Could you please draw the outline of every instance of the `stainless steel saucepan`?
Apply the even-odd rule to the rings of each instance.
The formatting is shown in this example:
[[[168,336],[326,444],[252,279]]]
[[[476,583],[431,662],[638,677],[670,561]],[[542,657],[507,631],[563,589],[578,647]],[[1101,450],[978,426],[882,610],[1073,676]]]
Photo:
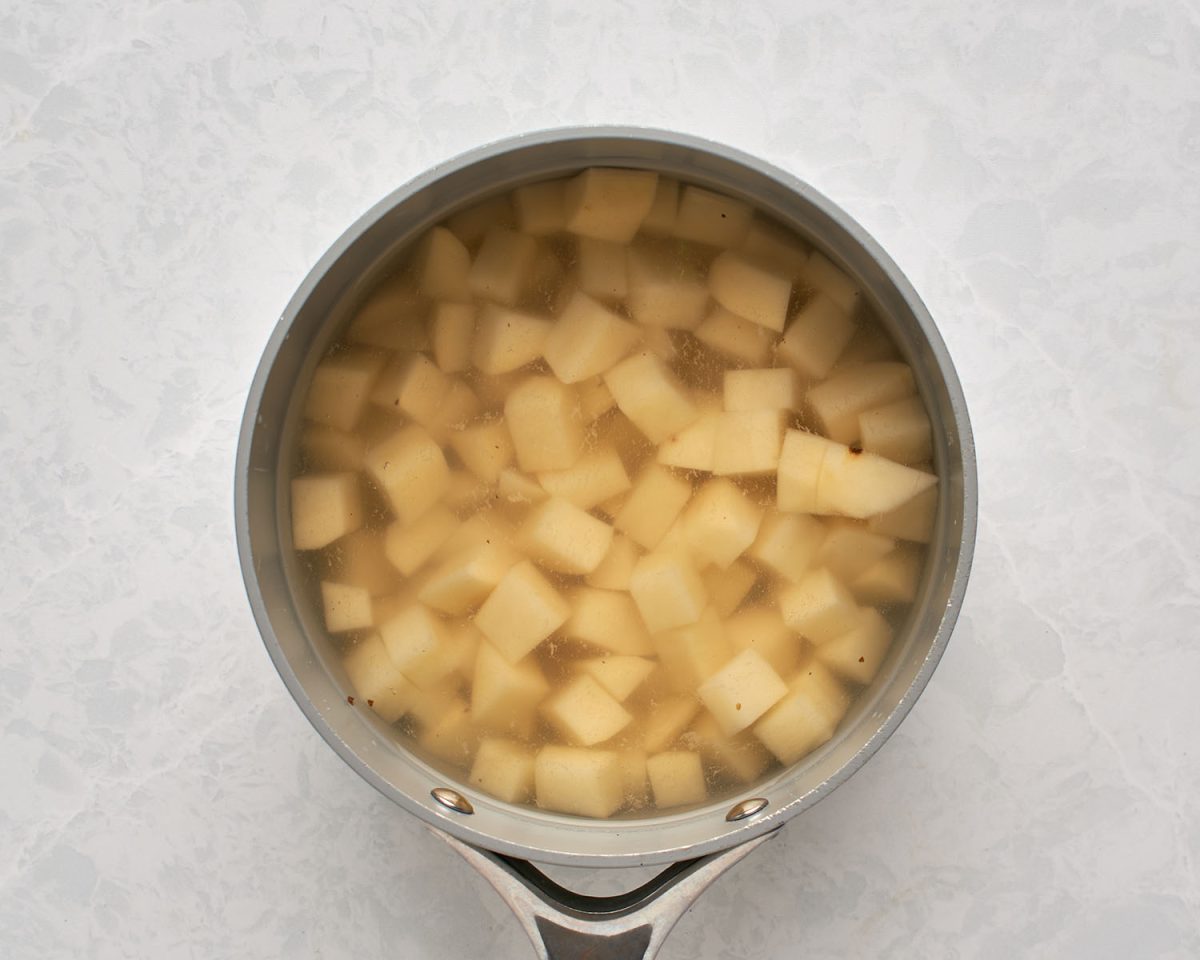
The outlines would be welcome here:
[[[250,603],[269,654],[299,706],[333,749],[379,791],[433,828],[492,883],[517,913],[541,957],[652,957],[679,916],[712,880],[794,816],[818,802],[861,767],[896,729],[928,681],[948,642],[966,587],[974,543],[977,493],[973,444],[964,398],[945,345],[920,298],[887,254],[844,212],[803,182],[755,158],[715,143],[657,130],[593,127],[544,131],[486,146],[435,168],[392,193],[351,226],[313,268],[288,305],[269,340],[249,394],[238,448],[235,501],[238,546]],[[940,497],[927,570],[908,618],[875,682],[853,705],[831,742],[743,796],[684,812],[610,821],[589,820],[509,805],[452,781],[400,746],[373,712],[347,703],[348,684],[306,591],[291,543],[288,485],[304,386],[342,321],[413,238],[457,209],[523,183],[566,174],[590,166],[623,166],[650,169],[744,199],[809,239],[851,275],[911,365],[932,421]],[[588,897],[563,889],[530,864],[529,860],[579,866],[670,865],[646,885],[618,898]]]

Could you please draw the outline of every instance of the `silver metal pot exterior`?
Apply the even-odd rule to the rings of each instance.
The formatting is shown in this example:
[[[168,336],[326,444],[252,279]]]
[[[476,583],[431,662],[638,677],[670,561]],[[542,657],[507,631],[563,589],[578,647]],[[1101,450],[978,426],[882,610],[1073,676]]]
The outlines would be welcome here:
[[[265,644],[286,685],[319,733],[361,776],[402,807],[461,840],[509,855],[553,863],[602,866],[664,863],[713,853],[765,833],[823,798],[858,769],[894,731],[927,683],[950,637],[966,587],[974,543],[977,495],[973,444],[964,397],[944,343],[915,291],[884,251],[847,215],[806,184],[754,158],[717,144],[669,132],[631,128],[573,128],[535,133],[484,147],[444,164],[395,191],[360,218],[317,263],[288,305],[269,340],[249,394],[238,451],[235,496],[237,539],[248,595]],[[330,648],[311,598],[300,588],[299,567],[290,545],[287,481],[300,419],[297,402],[317,360],[355,304],[413,237],[448,214],[489,194],[593,165],[648,168],[745,199],[811,239],[857,280],[866,297],[911,364],[933,424],[940,501],[925,579],[907,622],[874,684],[858,699],[831,742],[747,794],[769,801],[759,815],[729,822],[725,814],[740,796],[687,812],[636,819],[593,821],[508,805],[455,783],[401,747],[368,708],[347,704],[348,683]],[[469,796],[475,813],[459,814],[436,802],[429,791],[447,784]]]

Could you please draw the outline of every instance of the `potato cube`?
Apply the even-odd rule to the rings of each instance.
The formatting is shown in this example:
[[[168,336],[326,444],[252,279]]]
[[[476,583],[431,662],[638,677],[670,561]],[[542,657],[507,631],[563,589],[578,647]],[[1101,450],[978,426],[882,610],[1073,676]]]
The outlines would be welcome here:
[[[430,322],[430,341],[436,364],[445,374],[466,371],[470,365],[476,318],[475,307],[470,304],[440,302],[435,305]]]
[[[757,579],[757,573],[751,565],[742,560],[736,560],[726,568],[722,569],[715,567],[709,568],[702,575],[710,602],[720,617],[727,617],[735,611],[752,589]]]
[[[652,648],[646,628],[629,594],[622,591],[583,587],[573,590],[570,596],[571,615],[563,627],[563,635],[569,639],[581,641],[616,654],[640,656],[651,653]]]
[[[836,519],[828,522],[826,535],[817,554],[816,563],[828,569],[835,577],[844,582],[853,580],[895,548],[895,541],[890,537],[870,532],[862,524],[848,520]]]
[[[619,408],[653,444],[661,443],[694,422],[699,414],[683,386],[658,357],[648,351],[640,351],[619,363],[606,372],[604,379]]]
[[[475,367],[488,376],[502,374],[519,369],[539,358],[553,325],[549,319],[495,304],[485,304],[480,311],[472,349],[472,357]]]
[[[845,679],[858,684],[868,684],[874,679],[889,649],[892,639],[892,631],[886,620],[873,608],[865,608],[860,611],[858,624],[849,631],[820,646],[817,651],[817,657],[820,662]]]
[[[524,803],[532,797],[534,782],[534,751],[514,740],[485,737],[480,742],[469,776],[469,782],[483,791],[508,803]]]
[[[850,587],[855,596],[863,601],[882,604],[895,603],[911,603],[915,597],[921,574],[921,556],[910,549],[898,549],[886,555],[864,571],[851,582]]]
[[[401,581],[400,574],[387,558],[384,535],[379,531],[360,528],[337,541],[326,550],[324,557],[328,563],[328,578],[337,582],[364,588],[373,598],[396,590]]]
[[[551,697],[542,707],[542,713],[550,723],[568,742],[581,746],[591,746],[608,740],[632,721],[632,715],[590,675],[584,673],[572,680]]]
[[[322,580],[320,586],[325,625],[328,630],[335,633],[367,628],[373,624],[371,593],[363,587]]]
[[[778,468],[781,446],[786,424],[786,412],[779,410],[723,412],[718,419],[714,437],[713,472],[719,475],[762,475],[775,472]]]
[[[754,542],[763,514],[762,508],[756,505],[729,480],[718,478],[708,481],[700,488],[682,516],[683,536],[697,560],[726,568]]]
[[[822,379],[826,377],[853,337],[857,327],[852,318],[830,298],[822,294],[815,294],[791,321],[779,343],[777,354],[793,368],[810,379]]]
[[[775,332],[783,332],[785,324],[792,286],[791,279],[776,275],[732,251],[725,251],[716,257],[709,270],[709,290],[716,301],[736,315]]]
[[[471,385],[479,398],[484,408],[489,410],[502,408],[504,402],[511,391],[515,386],[529,375],[524,371],[518,370],[506,374],[488,375],[473,370],[469,375]]]
[[[740,652],[698,687],[697,694],[727,736],[732,736],[747,728],[787,693],[788,687],[764,657],[752,648]]]
[[[654,201],[657,183],[657,173],[639,170],[604,168],[593,168],[584,171],[567,182],[564,197],[567,229],[577,235],[627,244],[634,236]]]
[[[826,534],[826,528],[818,518],[805,515],[768,510],[759,529],[758,536],[747,552],[750,557],[784,579],[793,582],[798,582],[814,563]]]
[[[640,552],[636,544],[630,539],[620,534],[615,534],[606,555],[599,565],[584,578],[587,584],[592,587],[618,591],[628,591],[631,574]]]
[[[407,712],[415,689],[393,663],[378,635],[372,634],[360,640],[344,657],[343,666],[356,696],[364,705],[373,710],[387,723],[394,723]]]
[[[699,701],[691,693],[660,698],[655,701],[648,712],[642,738],[643,748],[650,753],[661,752],[677,742],[700,709]]]
[[[725,635],[722,623],[710,606],[696,622],[656,634],[652,638],[670,689],[680,692],[694,692],[701,684],[724,666],[734,655],[734,651]]]
[[[463,381],[456,377],[449,377],[449,386],[438,412],[427,425],[427,430],[435,439],[444,444],[453,436],[464,429],[479,415],[482,406],[478,397]]]
[[[698,265],[681,260],[678,251],[671,245],[640,243],[629,248],[627,260],[627,303],[631,316],[639,323],[650,328],[695,329],[704,317],[709,295],[707,281]]]
[[[596,818],[608,818],[620,808],[624,800],[622,765],[617,751],[553,745],[547,745],[538,752],[535,763],[535,788],[536,802],[539,807],[564,813]]]
[[[838,367],[844,369],[859,364],[897,359],[897,352],[894,344],[885,331],[875,324],[862,324],[858,329],[838,360]]]
[[[744,319],[718,304],[713,306],[705,318],[694,330],[696,337],[707,346],[727,358],[757,366],[763,365],[769,359],[771,346],[775,339],[771,331],[760,325]]]
[[[707,598],[704,586],[690,559],[680,552],[666,551],[644,555],[636,563],[630,579],[630,591],[643,621],[652,633],[690,624],[700,619]]]
[[[515,385],[505,403],[505,416],[514,445],[518,464],[526,473],[566,469],[575,463],[581,453],[583,444],[583,427],[577,392],[550,376],[532,376]]]
[[[514,227],[516,222],[510,195],[506,192],[469,205],[448,218],[446,225],[464,244],[473,247],[480,243],[489,229],[495,226]]]
[[[518,228],[525,233],[533,235],[549,235],[566,230],[566,213],[564,205],[564,179],[540,182],[517,188],[512,194]]]
[[[549,582],[529,561],[521,561],[509,570],[481,606],[475,617],[476,626],[510,662],[515,662],[533,649],[564,623],[572,612],[570,607]]]
[[[451,384],[450,378],[422,353],[400,355],[389,363],[380,376],[370,394],[371,402],[388,412],[406,415],[419,424],[428,425],[437,419]]]
[[[859,432],[864,450],[906,465],[930,460],[932,453],[932,434],[929,418],[919,397],[908,397],[880,407],[859,413]]]
[[[789,231],[775,223],[754,217],[739,249],[744,257],[777,275],[796,280],[804,274],[810,251]]]
[[[654,662],[642,657],[623,655],[609,655],[603,657],[587,659],[579,662],[578,668],[590,676],[618,701],[625,701],[655,669]]]
[[[825,255],[818,251],[813,251],[805,266],[805,278],[810,285],[827,296],[840,306],[847,313],[853,313],[859,300],[859,292],[855,283],[846,273],[834,265]]]
[[[450,556],[431,572],[430,577],[418,594],[421,601],[438,610],[454,616],[464,615],[481,603],[497,586],[516,560],[512,552],[498,543],[463,547],[462,551]]]
[[[479,650],[484,641],[482,635],[470,622],[459,622],[447,626],[447,637],[444,649],[447,662],[454,676],[449,678],[452,683],[459,679],[470,683],[473,679]]]
[[[916,389],[911,369],[907,364],[896,362],[879,362],[859,365],[839,372],[809,390],[807,401],[824,434],[831,439],[844,444],[852,444],[860,440],[858,418],[860,413],[914,394]]]
[[[538,475],[539,482],[551,495],[562,498],[582,509],[587,510],[630,489],[632,485],[621,458],[612,447],[606,446],[594,451],[583,454],[573,466],[564,470],[544,472]]]
[[[534,285],[541,251],[537,240],[531,236],[498,226],[488,229],[468,273],[469,290],[477,297],[505,305],[512,306],[525,296]]]
[[[575,292],[547,337],[544,346],[545,358],[555,375],[565,383],[575,383],[606,372],[626,355],[641,340],[638,329],[584,293]]]
[[[510,519],[498,509],[481,509],[460,523],[438,549],[434,557],[440,562],[470,551],[499,551],[507,556],[511,564],[517,559],[508,549],[515,531]]]
[[[867,522],[869,530],[898,538],[915,542],[926,543],[930,541],[937,509],[938,491],[936,486],[931,486],[926,490],[917,494],[907,501],[894,509],[871,516]]]
[[[690,184],[682,189],[674,231],[674,236],[712,246],[732,248],[740,244],[747,235],[753,213],[752,207],[743,202]]]
[[[444,623],[426,607],[419,603],[414,603],[397,612],[378,627],[384,645],[396,666],[418,688],[427,689],[444,680],[457,667],[448,647],[447,632]]]
[[[594,570],[603,559],[609,548],[613,535],[612,527],[566,500],[558,497],[551,497],[533,509],[518,532],[518,546],[533,560],[545,568],[557,572],[571,574],[583,574]]]
[[[660,464],[698,471],[712,471],[713,455],[717,425],[722,411],[720,396],[713,394],[698,394],[693,401],[698,411],[698,418],[691,424],[661,443],[658,447],[656,458]]]
[[[497,480],[497,497],[509,505],[528,506],[543,501],[548,496],[547,492],[539,482],[525,475],[515,468],[510,467],[501,471]]]
[[[647,549],[654,549],[683,509],[691,495],[691,484],[658,464],[651,463],[644,468],[633,486],[628,499],[615,516],[614,527]]]
[[[360,306],[346,331],[346,340],[356,345],[374,347],[390,351],[417,351],[426,349],[428,342],[427,333],[421,321],[424,304],[418,292],[406,284],[390,283],[374,293]]]
[[[601,377],[597,376],[582,382],[579,387],[580,406],[585,422],[591,423],[615,406],[615,399]]]
[[[361,470],[366,450],[365,444],[360,435],[345,432],[323,424],[308,424],[303,428],[300,438],[300,446],[302,461],[305,468],[311,471],[356,471]]]
[[[710,713],[706,711],[697,718],[686,740],[693,739],[701,754],[720,770],[731,774],[743,783],[748,783],[758,778],[772,762],[771,755],[749,731],[730,738],[722,732]]]
[[[647,760],[647,771],[656,805],[660,809],[676,806],[699,803],[708,797],[700,755],[689,751],[671,751],[650,756]]]
[[[443,227],[435,226],[426,232],[419,245],[414,258],[414,272],[421,293],[430,300],[443,300],[466,304],[472,298],[468,283],[468,274],[470,267],[470,255],[465,245],[449,230]]]
[[[365,471],[386,497],[394,513],[405,524],[412,524],[440,500],[450,472],[441,448],[424,428],[413,425],[404,427],[387,439],[368,450],[364,466]]]
[[[383,356],[372,351],[352,349],[327,358],[316,367],[305,398],[304,416],[309,420],[345,431],[352,430],[358,423],[366,409],[373,387],[385,364]]]
[[[538,708],[551,688],[534,658],[525,658],[512,664],[490,644],[485,641],[480,644],[475,663],[471,695],[471,710],[474,723],[482,729],[500,731],[523,737],[531,736],[536,728]]]
[[[818,568],[807,574],[799,583],[785,587],[779,591],[780,610],[784,621],[790,628],[816,644],[822,644],[853,628],[858,621],[858,607],[849,591],[826,570]]]
[[[648,782],[646,768],[646,754],[640,749],[626,749],[619,752],[622,785],[626,802],[634,809],[644,806],[648,798],[647,794]]]
[[[818,493],[825,456],[829,451],[838,449],[840,445],[823,437],[800,430],[788,430],[785,434],[779,458],[777,477],[777,507],[780,512],[806,514],[827,512],[818,498]]]
[[[763,657],[780,677],[792,676],[799,664],[805,648],[800,637],[787,627],[778,611],[768,607],[754,607],[727,617],[724,627],[726,637],[734,650],[753,650]]]
[[[358,478],[353,472],[308,474],[294,478],[291,483],[292,540],[296,550],[308,550],[320,548],[359,528],[364,518],[361,491]]]
[[[817,496],[821,511],[861,519],[894,510],[937,484],[936,476],[855,449],[840,446],[827,451],[822,464]]]
[[[502,418],[493,418],[468,427],[450,437],[450,444],[464,465],[481,480],[489,484],[497,483],[501,472],[512,464],[515,455],[511,437]]]
[[[648,236],[666,237],[671,235],[674,229],[678,206],[680,187],[678,181],[660,175],[657,182],[655,194],[651,206],[640,227],[640,232]]]
[[[756,737],[785,765],[793,763],[814,750],[831,738],[847,709],[848,697],[840,682],[818,662],[812,661],[790,680],[788,694],[759,720],[752,729]]]
[[[792,410],[798,407],[802,399],[799,384],[794,371],[784,368],[729,370],[724,373],[723,405],[726,411],[780,410]]]
[[[588,237],[580,237],[577,244],[577,274],[579,289],[584,293],[603,301],[624,300],[628,290],[626,245]]]
[[[457,470],[452,472],[446,484],[442,502],[454,512],[460,515],[471,515],[493,496],[492,488],[478,477],[467,471]]]
[[[471,721],[469,707],[461,698],[455,697],[449,703],[448,707],[431,723],[423,727],[417,739],[418,744],[428,753],[454,764],[465,765],[470,763],[478,743],[479,736]]]

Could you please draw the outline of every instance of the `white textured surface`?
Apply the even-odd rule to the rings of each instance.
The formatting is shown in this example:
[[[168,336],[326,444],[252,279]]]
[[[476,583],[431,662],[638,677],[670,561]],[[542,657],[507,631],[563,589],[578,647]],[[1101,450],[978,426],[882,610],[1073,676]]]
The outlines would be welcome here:
[[[557,123],[626,122],[674,127],[741,146],[810,180],[872,230],[911,277],[940,323],[964,381],[977,433],[983,501],[975,573],[959,629],[932,686],[896,737],[860,775],[721,881],[678,926],[664,957],[1193,958],[1200,955],[1200,453],[1200,269],[1200,17],[1194,4],[894,2],[588,4],[185,2],[17,2],[0,11],[0,456],[5,525],[0,570],[0,957],[528,957],[528,946],[502,904],[454,855],[356,778],[310,729],[269,666],[243,598],[231,527],[233,452],[244,393],[275,317],[318,254],[370,203],[432,163],[489,139]]]

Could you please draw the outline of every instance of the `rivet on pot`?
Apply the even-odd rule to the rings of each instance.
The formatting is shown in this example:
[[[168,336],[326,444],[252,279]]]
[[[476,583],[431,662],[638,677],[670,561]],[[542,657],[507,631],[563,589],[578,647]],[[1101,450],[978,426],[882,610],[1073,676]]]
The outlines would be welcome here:
[[[431,790],[431,797],[440,804],[460,814],[474,814],[473,806],[468,799],[453,789],[442,787],[437,787]]]
[[[757,814],[767,807],[769,801],[764,798],[749,798],[734,805],[727,813],[725,819],[729,822],[734,822],[749,818]]]

